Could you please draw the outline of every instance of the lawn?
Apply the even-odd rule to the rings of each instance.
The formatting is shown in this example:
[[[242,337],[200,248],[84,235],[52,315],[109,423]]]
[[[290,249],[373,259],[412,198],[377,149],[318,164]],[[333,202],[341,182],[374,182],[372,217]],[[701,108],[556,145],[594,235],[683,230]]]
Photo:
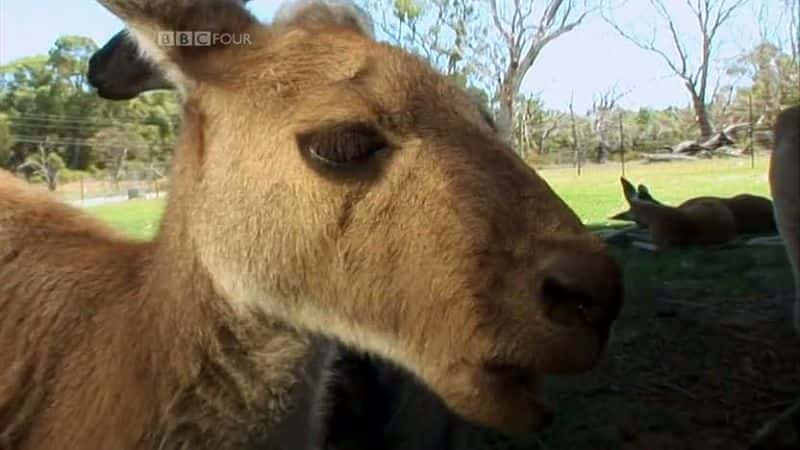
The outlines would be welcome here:
[[[730,196],[741,193],[748,193],[768,196],[768,185],[767,176],[768,158],[762,157],[756,159],[754,168],[750,168],[750,159],[729,159],[688,162],[645,164],[639,163],[627,164],[626,177],[636,185],[646,184],[656,199],[669,204],[676,204],[689,198],[703,195]],[[540,174],[567,203],[572,207],[586,224],[606,223],[609,216],[626,208],[619,181],[621,172],[618,164],[608,164],[601,166],[588,166],[579,177],[573,168],[539,170]]]
[[[793,290],[787,258],[782,246],[748,247],[740,241],[716,248],[672,250],[656,254],[635,248],[624,242],[612,244],[612,252],[624,269],[626,299],[609,353],[600,366],[587,375],[549,381],[546,392],[558,409],[556,421],[547,432],[513,443],[493,435],[484,450],[538,450],[559,449],[584,450],[684,450],[744,449],[749,438],[760,424],[796,398],[800,384],[800,347],[786,344],[794,339],[789,324],[789,300]],[[746,192],[767,196],[767,159],[759,158],[753,170],[745,159],[659,164],[630,164],[626,175],[634,184],[647,184],[657,199],[673,204],[700,194],[727,196]],[[538,171],[588,225],[605,226],[607,218],[625,207],[619,184],[619,167],[611,164],[604,166],[589,166],[579,178],[573,169],[547,169]],[[155,232],[163,201],[133,201],[121,204],[88,209],[93,214],[135,237],[148,238]]]
[[[626,177],[636,184],[646,184],[656,198],[663,202],[674,204],[695,196],[706,195],[729,196],[744,192],[768,196],[767,173],[768,159],[762,156],[756,160],[755,168],[750,168],[750,159],[727,159],[690,162],[651,164],[631,163],[626,167]],[[581,218],[586,224],[601,225],[609,223],[608,218],[615,213],[626,209],[619,182],[620,168],[616,163],[601,166],[593,165],[585,167],[580,177],[573,168],[541,169],[539,173]],[[86,209],[116,227],[134,236],[142,238],[150,237],[157,230],[157,223],[163,208],[163,200],[143,200]]]
[[[87,211],[104,221],[108,223],[115,228],[136,238],[150,238],[157,230],[158,225],[164,206],[163,200],[135,200],[122,203],[87,208]]]

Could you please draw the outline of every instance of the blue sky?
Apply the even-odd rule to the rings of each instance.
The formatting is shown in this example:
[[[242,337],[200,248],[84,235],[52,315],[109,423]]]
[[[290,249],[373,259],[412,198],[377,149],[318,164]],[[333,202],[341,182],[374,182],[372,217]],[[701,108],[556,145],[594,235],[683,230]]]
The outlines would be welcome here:
[[[590,106],[594,95],[612,86],[628,93],[620,102],[627,107],[648,106],[662,108],[671,105],[686,106],[688,102],[687,92],[679,80],[671,76],[666,67],[657,56],[644,52],[622,38],[599,17],[593,17],[584,22],[582,26],[552,42],[544,51],[526,78],[522,88],[524,92],[538,93],[548,107],[563,109],[567,107],[570,97],[574,94],[576,110],[582,112]],[[27,55],[46,53],[57,37],[66,34],[77,34],[87,36],[102,44],[122,27],[122,23],[94,1],[84,0],[0,0],[0,65]],[[757,40],[759,31],[754,8],[741,11],[721,37],[724,44],[718,51],[722,59],[728,59],[745,49],[752,47]],[[617,10],[616,15],[619,22],[641,33],[649,34],[654,17],[643,0],[630,0],[626,7]],[[253,0],[250,8],[265,21],[270,20],[281,2],[271,0]],[[679,26],[685,28],[687,33],[693,29],[689,15],[677,15]],[[674,4],[677,11],[682,8],[683,0],[668,0],[666,4]],[[755,3],[777,4],[778,0],[754,0]],[[774,28],[782,26],[777,19],[770,19]],[[667,38],[665,34],[659,33],[657,39]]]

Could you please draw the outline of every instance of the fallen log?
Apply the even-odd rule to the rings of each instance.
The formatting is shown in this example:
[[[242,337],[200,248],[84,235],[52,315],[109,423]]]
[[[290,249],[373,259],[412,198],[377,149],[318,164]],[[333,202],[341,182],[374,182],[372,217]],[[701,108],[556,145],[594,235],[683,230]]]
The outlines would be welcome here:
[[[684,154],[674,153],[645,153],[641,154],[646,163],[670,162],[677,161],[694,161],[700,159],[696,157]]]

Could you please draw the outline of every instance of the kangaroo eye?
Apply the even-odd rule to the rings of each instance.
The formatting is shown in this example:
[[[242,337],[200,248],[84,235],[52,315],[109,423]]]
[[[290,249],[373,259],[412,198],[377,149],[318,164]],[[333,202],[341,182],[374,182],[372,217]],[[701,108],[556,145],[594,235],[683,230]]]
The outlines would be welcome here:
[[[378,130],[368,124],[360,123],[346,123],[302,133],[297,134],[297,142],[300,149],[319,161],[334,166],[347,165],[365,160],[378,151],[388,147],[388,142]]]

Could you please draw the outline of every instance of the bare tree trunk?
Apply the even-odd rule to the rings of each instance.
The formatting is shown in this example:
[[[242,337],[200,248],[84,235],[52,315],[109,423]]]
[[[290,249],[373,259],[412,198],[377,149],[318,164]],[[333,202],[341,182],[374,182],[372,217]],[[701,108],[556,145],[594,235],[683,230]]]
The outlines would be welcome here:
[[[748,0],[706,0],[686,1],[685,6],[695,18],[701,41],[692,43],[679,28],[680,22],[675,20],[675,10],[680,7],[664,0],[649,0],[654,12],[669,31],[672,42],[671,51],[656,45],[655,38],[632,34],[604,14],[605,20],[623,37],[639,47],[660,56],[674,74],[683,80],[691,95],[696,120],[701,136],[700,140],[706,140],[712,136],[713,131],[706,104],[709,69],[711,63],[718,31]],[[689,49],[698,44],[701,50],[697,60],[693,61],[692,53]],[[653,29],[654,36],[657,29]]]
[[[498,6],[497,0],[490,0],[489,4],[491,8],[491,17],[496,29],[500,33],[504,47],[508,53],[508,59],[499,82],[498,100],[499,106],[496,119],[499,136],[513,146],[513,126],[515,99],[520,90],[521,82],[547,44],[580,25],[588,13],[588,9],[579,12],[574,0],[552,0],[537,2],[530,0],[509,2],[507,14],[502,13],[503,5]],[[538,19],[534,17],[537,10],[533,6],[537,4],[541,7],[538,11]],[[569,19],[576,16],[574,20]]]
[[[713,132],[713,128],[710,121],[706,103],[690,88],[690,92],[692,97],[692,103],[695,114],[695,120],[700,131],[700,141],[705,141],[712,137]]]
[[[49,191],[55,191],[57,187],[57,172],[53,169],[48,167],[46,170],[46,180],[48,187]]]
[[[512,137],[514,110],[515,91],[512,86],[513,80],[509,79],[505,79],[500,88],[499,107],[497,111],[496,122],[499,136],[505,141],[510,144],[512,141]]]
[[[582,158],[581,156],[580,145],[578,141],[577,129],[573,105],[573,97],[571,97],[569,105],[569,109],[571,121],[573,146],[575,158],[575,164],[577,169],[577,173],[580,177],[581,174]]]

